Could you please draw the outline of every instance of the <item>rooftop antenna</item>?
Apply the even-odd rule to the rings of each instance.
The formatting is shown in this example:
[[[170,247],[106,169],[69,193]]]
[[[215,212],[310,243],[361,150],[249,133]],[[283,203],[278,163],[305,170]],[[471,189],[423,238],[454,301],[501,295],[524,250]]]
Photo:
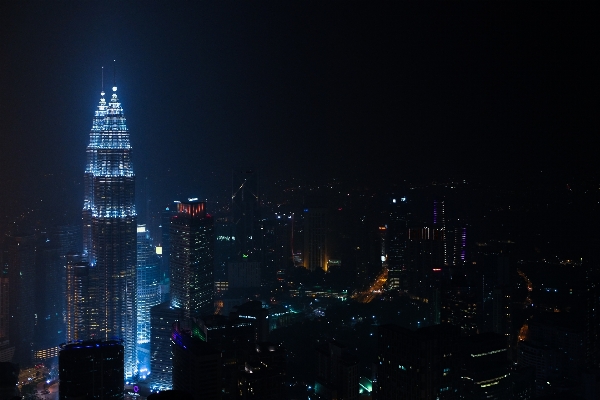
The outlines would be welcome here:
[[[116,60],[113,60],[114,64],[113,65],[114,67],[113,72],[114,70],[113,79],[113,91],[116,91]]]
[[[103,78],[103,71],[104,67],[102,65],[101,69],[102,67],[101,77],[102,75],[101,84],[101,92],[104,93]]]

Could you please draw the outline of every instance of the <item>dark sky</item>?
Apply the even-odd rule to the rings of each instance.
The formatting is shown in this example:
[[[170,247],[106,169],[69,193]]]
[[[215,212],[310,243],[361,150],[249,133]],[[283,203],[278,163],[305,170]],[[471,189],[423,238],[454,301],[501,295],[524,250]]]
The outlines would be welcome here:
[[[82,181],[88,137],[101,86],[101,66],[105,67],[106,88],[112,83],[113,58],[116,62],[116,79],[134,149],[134,164],[139,187],[146,186],[153,200],[160,203],[190,195],[223,200],[230,191],[232,170],[258,169],[265,187],[278,178],[375,180],[380,183],[419,178],[518,179],[540,169],[567,176],[596,173],[598,82],[596,78],[599,36],[591,5],[548,2],[441,3],[437,4],[341,1],[241,2],[224,1],[198,2],[60,1],[31,2],[11,1],[0,4],[0,205],[5,209],[45,202],[62,215],[78,215],[83,197]]]

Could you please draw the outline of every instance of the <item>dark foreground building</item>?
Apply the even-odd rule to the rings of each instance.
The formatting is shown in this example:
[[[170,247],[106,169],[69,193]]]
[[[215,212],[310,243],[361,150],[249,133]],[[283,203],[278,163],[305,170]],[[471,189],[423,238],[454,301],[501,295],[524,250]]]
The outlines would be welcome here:
[[[435,325],[418,329],[414,331],[392,324],[379,326],[377,374],[377,399],[386,400],[412,399],[425,400],[443,400],[458,399],[458,359],[457,355],[458,347],[459,328],[449,325]]]
[[[59,354],[59,399],[64,400],[83,399],[122,400],[124,396],[124,347],[120,341],[88,341],[63,345]]]
[[[173,390],[178,390],[191,393],[194,400],[217,400],[221,399],[221,353],[213,347],[201,339],[194,330],[186,329],[178,322],[173,325],[172,337],[173,365],[172,376]]]

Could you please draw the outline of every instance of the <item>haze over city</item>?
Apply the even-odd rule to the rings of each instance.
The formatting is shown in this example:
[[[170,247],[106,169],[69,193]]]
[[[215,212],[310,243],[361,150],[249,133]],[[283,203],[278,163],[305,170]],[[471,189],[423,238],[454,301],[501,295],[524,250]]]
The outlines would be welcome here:
[[[15,378],[23,398],[59,398],[59,358],[61,363],[60,396],[84,396],[83,388],[99,376],[76,374],[93,367],[83,363],[85,351],[101,358],[112,372],[92,398],[145,398],[173,388],[192,398],[323,399],[472,399],[597,398],[600,394],[600,346],[598,340],[600,183],[596,124],[598,25],[588,4],[471,2],[229,2],[11,1],[0,4],[0,394],[13,394]],[[420,361],[436,366],[429,375],[420,374]],[[211,374],[181,367],[191,360]],[[420,346],[431,346],[433,353],[419,352]]]

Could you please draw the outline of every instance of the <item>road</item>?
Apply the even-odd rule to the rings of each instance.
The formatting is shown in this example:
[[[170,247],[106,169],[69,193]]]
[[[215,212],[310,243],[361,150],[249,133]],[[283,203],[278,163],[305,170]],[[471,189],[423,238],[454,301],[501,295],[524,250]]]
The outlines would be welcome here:
[[[352,298],[357,301],[363,303],[370,303],[374,299],[380,294],[382,293],[386,283],[387,283],[388,269],[384,267],[382,271],[376,278],[369,288],[364,291],[353,294]]]
[[[47,387],[47,388],[49,392],[48,394],[43,394],[44,386],[45,384],[46,383],[42,382],[37,385],[37,394],[39,399],[48,400],[58,400],[59,398],[59,386],[58,382],[55,383]]]

